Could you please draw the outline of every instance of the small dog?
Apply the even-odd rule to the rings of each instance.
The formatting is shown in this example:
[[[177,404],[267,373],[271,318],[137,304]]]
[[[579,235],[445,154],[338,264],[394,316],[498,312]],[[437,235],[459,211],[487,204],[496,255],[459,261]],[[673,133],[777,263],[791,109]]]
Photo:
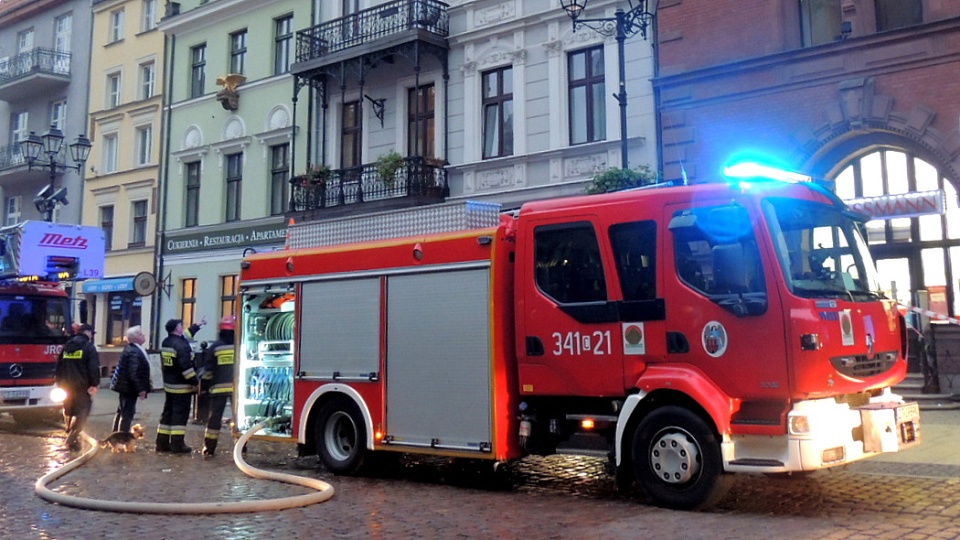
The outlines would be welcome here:
[[[132,453],[136,451],[136,441],[144,437],[144,429],[140,424],[136,424],[131,427],[131,432],[125,432],[119,431],[112,434],[100,443],[101,447],[106,448],[108,445],[111,449],[112,453]]]

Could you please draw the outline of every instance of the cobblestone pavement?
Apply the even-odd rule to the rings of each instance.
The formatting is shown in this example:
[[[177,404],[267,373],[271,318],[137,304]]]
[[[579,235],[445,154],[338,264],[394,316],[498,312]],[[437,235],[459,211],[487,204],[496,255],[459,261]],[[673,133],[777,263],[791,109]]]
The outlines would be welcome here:
[[[406,460],[391,472],[357,478],[335,477],[317,468],[316,458],[297,458],[294,444],[250,441],[245,459],[253,466],[322,479],[334,485],[337,494],[327,503],[283,511],[233,515],[193,516],[139,515],[89,511],[51,504],[34,495],[35,479],[67,462],[69,455],[61,449],[63,433],[51,427],[19,431],[9,419],[0,417],[0,538],[80,539],[301,538],[439,538],[607,539],[668,537],[723,539],[760,538],[797,539],[960,538],[960,460],[952,464],[892,461],[897,455],[798,478],[774,478],[746,475],[733,476],[733,488],[717,507],[705,512],[679,512],[648,506],[640,494],[618,495],[601,459],[561,456],[525,459],[505,473],[493,474],[474,464]],[[92,498],[166,502],[236,501],[306,494],[305,488],[247,477],[232,464],[228,435],[221,435],[221,451],[214,459],[153,453],[156,415],[147,409],[137,419],[148,427],[148,437],[136,454],[103,453],[51,486],[59,492]],[[925,416],[926,428],[950,435],[960,422],[960,412],[946,411]],[[95,412],[87,431],[100,439],[108,434],[112,413]],[[198,446],[203,427],[192,425],[187,440]]]

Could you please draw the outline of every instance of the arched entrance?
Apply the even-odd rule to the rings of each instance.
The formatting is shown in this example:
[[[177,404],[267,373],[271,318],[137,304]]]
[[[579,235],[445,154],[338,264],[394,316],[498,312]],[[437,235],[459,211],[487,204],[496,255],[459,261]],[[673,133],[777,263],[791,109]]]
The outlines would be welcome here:
[[[925,291],[928,295],[931,310],[954,317],[959,311],[957,302],[960,297],[960,214],[956,189],[938,167],[914,153],[901,147],[879,146],[850,157],[833,170],[840,170],[833,179],[837,194],[846,201],[900,195],[943,197],[944,214],[928,213],[910,217],[893,217],[894,212],[871,220],[866,225],[871,252],[876,260],[882,283],[888,295],[906,305],[916,305],[918,291]],[[889,210],[896,210],[892,204]]]

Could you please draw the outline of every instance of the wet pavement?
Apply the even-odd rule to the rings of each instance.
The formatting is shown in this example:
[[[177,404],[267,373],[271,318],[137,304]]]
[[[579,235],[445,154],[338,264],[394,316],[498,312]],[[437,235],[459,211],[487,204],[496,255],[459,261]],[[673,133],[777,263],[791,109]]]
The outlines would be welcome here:
[[[255,467],[322,479],[334,485],[337,494],[327,503],[282,511],[232,515],[139,515],[82,510],[48,503],[34,494],[35,479],[67,462],[71,456],[61,449],[64,434],[54,426],[19,430],[8,417],[0,417],[0,538],[82,539],[301,538],[520,538],[529,539],[578,538],[603,539],[668,537],[723,539],[775,537],[804,539],[959,538],[960,528],[960,411],[923,412],[922,446],[838,469],[823,471],[804,477],[778,478],[748,475],[734,475],[732,489],[716,508],[701,512],[679,512],[648,506],[640,493],[618,494],[602,460],[588,457],[559,456],[528,458],[496,474],[474,463],[405,459],[394,469],[359,478],[336,477],[318,468],[316,457],[297,458],[295,444],[250,441],[245,459]],[[136,454],[113,454],[102,450],[93,460],[50,486],[60,493],[101,499],[170,502],[234,501],[292,496],[309,492],[306,488],[247,477],[232,463],[230,437],[222,433],[218,456],[154,454],[152,445],[163,394],[153,394],[139,406],[138,419],[148,430]],[[109,434],[117,395],[103,390],[97,397],[87,432],[100,439]],[[199,447],[204,427],[191,424],[187,443]]]

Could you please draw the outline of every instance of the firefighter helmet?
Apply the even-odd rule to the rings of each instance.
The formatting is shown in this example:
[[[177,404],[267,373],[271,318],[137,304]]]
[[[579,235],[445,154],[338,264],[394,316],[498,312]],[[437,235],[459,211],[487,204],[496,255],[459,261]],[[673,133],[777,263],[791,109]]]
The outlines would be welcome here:
[[[235,330],[235,325],[236,317],[232,315],[228,316],[225,316],[220,320],[219,327],[220,330]]]

